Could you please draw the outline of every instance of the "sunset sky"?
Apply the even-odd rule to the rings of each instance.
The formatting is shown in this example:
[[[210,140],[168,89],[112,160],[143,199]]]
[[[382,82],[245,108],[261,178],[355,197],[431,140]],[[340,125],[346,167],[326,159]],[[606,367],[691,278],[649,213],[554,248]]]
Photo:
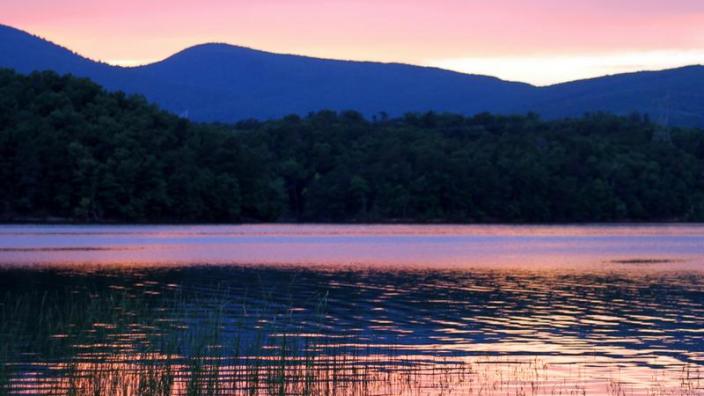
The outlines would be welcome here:
[[[540,85],[619,72],[663,68],[704,63],[704,0],[493,0],[177,0],[1,0],[0,22],[39,35],[91,58],[122,65],[135,65],[162,59],[188,46],[206,42],[223,42],[271,51],[341,59],[388,61],[437,66],[470,73],[494,75],[505,79],[529,82]]]

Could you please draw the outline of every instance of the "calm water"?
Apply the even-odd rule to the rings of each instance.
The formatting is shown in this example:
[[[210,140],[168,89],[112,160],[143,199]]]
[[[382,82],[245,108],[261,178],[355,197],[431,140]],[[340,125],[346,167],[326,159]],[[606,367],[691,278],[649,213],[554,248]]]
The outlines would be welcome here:
[[[219,393],[389,394],[704,394],[704,260],[704,226],[583,226],[535,227],[491,226],[183,226],[144,227],[0,226],[0,320],[0,361],[5,360],[4,378],[14,393],[61,393],[73,389],[94,390],[99,382],[105,391],[119,381],[124,393],[137,394],[156,367],[168,367],[174,384],[164,393],[188,393],[190,384],[212,377],[222,386]],[[217,366],[204,377],[194,381],[194,371]]]

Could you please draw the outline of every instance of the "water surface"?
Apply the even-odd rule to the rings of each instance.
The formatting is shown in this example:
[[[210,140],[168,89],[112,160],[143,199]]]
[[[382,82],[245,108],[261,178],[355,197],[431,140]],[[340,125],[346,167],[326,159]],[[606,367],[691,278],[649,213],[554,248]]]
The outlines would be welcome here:
[[[219,361],[216,376],[224,395],[254,389],[263,394],[283,389],[288,392],[333,394],[703,394],[701,371],[704,355],[704,226],[657,225],[653,226],[292,226],[0,226],[0,287],[4,324],[0,324],[10,381],[15,392],[46,393],[65,391],[72,386],[70,378],[82,378],[81,387],[96,387],[96,372],[133,377],[133,394],[157,357],[175,378],[171,393],[186,393],[199,358]],[[252,385],[252,366],[265,378]]]

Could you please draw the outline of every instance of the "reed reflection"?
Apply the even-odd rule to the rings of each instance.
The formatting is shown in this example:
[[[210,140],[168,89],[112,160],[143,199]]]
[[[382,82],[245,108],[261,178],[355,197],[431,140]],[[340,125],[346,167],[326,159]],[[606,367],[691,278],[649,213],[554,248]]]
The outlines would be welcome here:
[[[632,267],[609,270],[542,269],[397,270],[362,268],[328,268],[225,266],[68,268],[7,268],[0,270],[2,359],[4,380],[17,393],[63,393],[73,389],[106,391],[118,386],[123,394],[253,393],[314,394],[441,394],[451,392],[467,394],[543,394],[576,392],[626,394],[681,394],[701,392],[700,368],[704,365],[704,281],[702,273]]]

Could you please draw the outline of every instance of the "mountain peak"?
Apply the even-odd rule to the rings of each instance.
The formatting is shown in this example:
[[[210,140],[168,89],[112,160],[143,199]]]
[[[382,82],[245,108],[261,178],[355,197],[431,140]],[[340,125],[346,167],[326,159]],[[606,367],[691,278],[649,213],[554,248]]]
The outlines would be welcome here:
[[[653,119],[680,125],[704,126],[704,66],[696,65],[662,71],[629,73],[538,88],[527,84],[504,81],[493,77],[471,75],[434,68],[400,64],[322,59],[304,56],[279,54],[223,43],[206,43],[185,49],[157,63],[127,68],[112,66],[82,57],[61,46],[6,25],[0,25],[0,66],[26,73],[36,70],[50,70],[90,78],[110,89],[142,94],[166,109],[202,121],[235,121],[246,118],[274,118],[294,113],[302,114],[323,109],[340,110],[354,109],[366,115],[384,112],[392,116],[410,112],[434,111],[473,114],[480,112],[509,113],[533,111],[547,118],[581,115],[586,112],[606,111],[618,114],[637,112],[650,114]]]
[[[223,54],[242,53],[242,52],[251,53],[262,53],[264,52],[247,47],[234,45],[232,44],[216,42],[210,42],[191,46],[173,55],[189,53]]]

